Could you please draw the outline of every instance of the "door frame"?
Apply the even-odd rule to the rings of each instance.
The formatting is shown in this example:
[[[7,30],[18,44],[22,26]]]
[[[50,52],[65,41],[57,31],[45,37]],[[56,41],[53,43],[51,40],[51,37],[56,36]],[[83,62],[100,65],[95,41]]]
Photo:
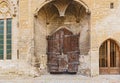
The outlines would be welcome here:
[[[107,62],[107,67],[100,67],[100,55],[101,57],[100,53],[101,47],[100,45],[99,52],[99,73],[102,74],[120,74],[120,47],[119,46],[116,42],[117,41],[111,40],[113,39],[109,39],[102,43],[103,46],[106,41],[107,44],[107,45],[105,49],[108,49],[106,50],[107,54],[106,52]],[[118,62],[119,66],[118,64],[119,67],[111,67],[110,64],[111,66],[111,61],[110,56],[111,58],[111,48],[109,47],[111,47],[110,43],[113,42],[114,42],[115,48],[119,50],[117,51],[116,49],[115,52],[116,54],[118,51],[119,60]],[[116,61],[116,60],[115,59],[115,61]]]

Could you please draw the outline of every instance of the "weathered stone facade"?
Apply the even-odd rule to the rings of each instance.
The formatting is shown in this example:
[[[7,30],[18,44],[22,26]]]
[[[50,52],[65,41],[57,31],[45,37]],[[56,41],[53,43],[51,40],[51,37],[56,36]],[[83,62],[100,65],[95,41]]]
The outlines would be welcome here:
[[[120,22],[119,17],[120,19],[120,0],[0,0],[0,2],[4,2],[4,3],[8,4],[8,8],[9,10],[7,14],[9,16],[13,19],[12,42],[12,60],[1,60],[0,67],[0,73],[4,74],[8,74],[13,73],[19,75],[33,75],[50,74],[47,70],[47,53],[46,55],[47,47],[47,42],[46,37],[51,34],[63,27],[65,27],[71,31],[75,34],[80,33],[79,45],[80,49],[80,56],[79,60],[80,62],[78,74],[81,75],[91,76],[95,76],[99,75],[99,49],[101,45],[104,41],[108,39],[112,39],[116,41],[119,46],[120,38],[119,39],[120,34],[120,28],[119,26]],[[114,7],[113,9],[109,8],[111,3],[114,3]],[[4,18],[5,17],[1,15],[2,11],[0,9],[0,18]],[[1,8],[2,4],[0,4]]]

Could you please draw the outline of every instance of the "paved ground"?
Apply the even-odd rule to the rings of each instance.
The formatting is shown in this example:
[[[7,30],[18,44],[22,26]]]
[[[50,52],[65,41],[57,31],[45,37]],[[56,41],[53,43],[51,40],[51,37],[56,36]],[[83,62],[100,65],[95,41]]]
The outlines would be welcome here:
[[[5,78],[1,77],[0,79],[0,83],[120,83],[120,75],[99,75],[101,76],[91,78],[89,77],[78,75],[43,75],[43,76],[35,78],[25,78],[27,77],[19,78],[12,78],[6,77],[8,78],[3,77]]]

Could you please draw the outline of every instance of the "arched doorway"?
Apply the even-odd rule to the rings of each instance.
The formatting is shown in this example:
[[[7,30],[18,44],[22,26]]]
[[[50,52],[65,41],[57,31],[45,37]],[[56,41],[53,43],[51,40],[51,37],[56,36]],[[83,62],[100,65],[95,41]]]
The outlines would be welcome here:
[[[74,37],[73,39],[76,37],[75,34],[79,34],[80,32],[80,37],[78,42],[79,44],[78,46],[80,50],[81,55],[88,55],[90,48],[90,31],[89,33],[90,27],[90,14],[84,6],[75,0],[53,0],[48,3],[47,3],[42,7],[39,10],[35,16],[34,21],[35,25],[34,34],[35,56],[37,58],[36,62],[41,62],[37,64],[40,64],[41,71],[48,70],[50,71],[48,72],[55,72],[53,68],[57,67],[55,66],[50,66],[49,59],[48,61],[49,57],[47,56],[50,56],[52,52],[50,50],[50,52],[45,48],[49,48],[47,43],[50,41],[51,41],[51,37],[57,39],[59,39],[55,41],[60,41],[61,40],[60,35],[74,35],[70,37]],[[73,69],[70,71],[70,69],[68,69],[68,65],[67,64],[65,68],[65,66],[60,69],[56,70],[58,72],[76,72],[78,71],[79,72],[83,70],[84,68],[84,67],[82,68],[78,67],[78,63],[74,62],[77,64],[76,70]],[[52,40],[55,44],[59,45],[61,43],[56,42]],[[69,38],[67,39],[63,39],[63,41],[68,40],[69,40]],[[74,64],[73,67],[71,64],[71,68],[74,68]],[[47,42],[46,38],[48,36],[48,40]],[[51,35],[54,31],[55,33]],[[63,34],[64,32],[65,29],[65,34]],[[49,36],[50,34],[50,38],[49,40]],[[65,36],[61,36],[62,38]],[[57,47],[55,46],[55,48],[59,48]],[[55,52],[58,50],[54,50]],[[69,44],[66,45],[69,46]],[[79,58],[79,57],[77,58],[78,60]],[[70,46],[72,47],[71,44]],[[66,63],[69,64],[71,63]],[[56,64],[59,65],[61,64]],[[59,31],[60,29],[60,33]],[[62,44],[61,46],[63,46]],[[69,51],[71,51],[70,49]],[[47,51],[47,55],[46,53]],[[57,56],[56,54],[55,56]],[[76,55],[74,56],[76,57]],[[67,58],[69,58],[68,56]],[[54,59],[53,57],[52,59]],[[82,64],[84,64],[83,62]],[[66,68],[67,66],[67,70]],[[71,40],[72,42],[72,39]],[[64,53],[63,54],[64,56]],[[72,54],[71,55],[72,57]],[[46,65],[47,64],[49,65]],[[51,67],[48,67],[49,66]]]
[[[65,72],[70,73],[76,73],[78,71],[79,59],[79,53],[80,55],[79,46],[79,34],[77,35],[72,35],[74,34],[70,31],[64,28],[61,29],[57,31],[53,34],[52,35],[47,37],[48,43],[48,49],[47,53],[48,57],[48,68],[49,72],[54,73],[60,73],[62,72],[67,73]]]
[[[119,47],[115,41],[110,39],[106,40],[101,46],[99,52],[99,56],[100,54],[99,60],[100,74],[119,74],[120,72],[120,54]]]

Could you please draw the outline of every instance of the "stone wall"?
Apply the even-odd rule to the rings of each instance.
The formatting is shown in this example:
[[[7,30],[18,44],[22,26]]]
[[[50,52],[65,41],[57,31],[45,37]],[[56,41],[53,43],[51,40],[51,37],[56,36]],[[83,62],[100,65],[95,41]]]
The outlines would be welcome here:
[[[94,2],[95,6],[94,4],[92,9],[91,16],[92,14],[91,19],[91,75],[94,76],[99,75],[99,49],[103,42],[108,39],[112,39],[116,41],[118,44],[118,46],[120,41],[119,37],[120,33],[119,35],[120,32],[119,21],[120,23],[119,19],[120,11],[119,13],[120,8],[119,3],[120,5],[120,1],[118,0],[108,0],[104,1],[104,3],[101,2],[103,1],[98,0]],[[114,7],[112,10],[110,7],[110,3],[114,3]],[[97,4],[98,3],[100,4]]]
[[[114,30],[114,36],[113,33],[112,33],[111,37],[110,34],[111,29],[108,27],[112,27],[113,25],[113,28],[120,26],[116,25],[116,18],[119,16],[118,8],[119,2],[118,4],[118,0],[107,0],[103,2],[104,1],[99,0],[93,1],[95,0],[85,0],[81,1],[83,2],[88,6],[89,10],[91,13],[91,17],[89,17],[90,21],[89,23],[90,25],[91,30],[90,31],[86,28],[81,28],[83,29],[81,33],[81,34],[85,34],[83,33],[86,32],[90,33],[91,37],[90,38],[92,39],[86,38],[89,40],[91,40],[91,51],[87,52],[87,54],[80,54],[82,55],[80,59],[81,65],[83,61],[89,60],[87,65],[87,69],[88,68],[92,69],[88,71],[91,71],[91,75],[94,76],[99,74],[99,47],[103,41],[109,38],[112,38],[118,41],[119,41],[117,37],[119,36],[119,30],[113,29],[111,30]],[[36,0],[28,0],[30,1],[24,0],[26,1],[22,0],[19,2],[23,2],[19,5],[21,6],[21,11],[26,11],[26,14],[22,13],[21,15],[20,13],[20,18],[23,19],[30,20],[27,26],[28,28],[26,30],[30,32],[28,33],[32,33],[31,30],[33,30],[34,22],[36,22],[35,27],[36,26],[40,28],[35,29],[38,31],[38,32],[35,33],[39,35],[39,31],[42,31],[41,34],[41,35],[34,37],[38,40],[35,42],[40,42],[38,41],[44,42],[39,44],[35,44],[39,46],[34,48],[39,49],[39,52],[37,49],[35,53],[37,53],[36,55],[43,58],[42,56],[46,56],[46,43],[45,36],[49,34],[51,34],[49,33],[60,26],[53,27],[51,26],[52,22],[48,25],[45,24],[43,19],[43,21],[42,26],[38,25],[41,23],[36,23],[40,21],[39,20],[34,18],[34,14],[36,14],[36,11],[40,11],[38,10],[47,3],[51,2],[50,1],[46,1],[46,2],[43,0],[40,1]],[[110,3],[114,1],[115,7],[114,9],[110,9]],[[45,66],[44,59],[39,59],[38,63],[44,63]],[[82,35],[80,40],[85,40],[85,35]],[[29,4],[28,6],[26,5],[26,9],[24,9],[24,4]],[[20,22],[22,27],[23,27],[22,22],[24,25],[23,21],[21,22]],[[113,18],[111,17],[115,17],[115,16],[117,17],[113,19],[115,20],[112,20]],[[26,55],[28,51],[23,50],[25,51],[25,52]],[[79,2],[82,0],[75,0]],[[108,19],[111,19],[111,21],[110,23]],[[48,27],[48,29],[44,28],[42,27]],[[20,31],[23,33],[22,30],[24,30],[24,28]],[[27,13],[31,11],[33,13]],[[28,46],[24,49],[26,49],[30,46]],[[85,43],[84,41],[82,45],[84,46],[84,42]],[[45,47],[41,49],[40,47]],[[21,51],[20,53],[25,53],[23,52]],[[109,23],[108,23],[105,21],[108,21]],[[85,25],[84,23],[83,21],[83,25]],[[23,45],[25,44],[21,44],[21,46]],[[42,13],[41,17],[43,15]],[[24,17],[24,18],[22,17],[23,15]],[[111,24],[111,25],[108,24],[111,23]],[[25,27],[27,25],[23,26]],[[31,26],[29,27],[28,26],[28,25]],[[110,35],[105,35],[108,34]],[[46,60],[46,57],[44,57],[45,58]],[[82,72],[81,69],[80,71]],[[43,18],[44,19],[44,15]],[[86,21],[85,23],[87,23]],[[118,29],[120,28],[116,28]],[[26,32],[25,34],[27,34]],[[28,37],[30,37],[29,35]],[[82,48],[80,49],[82,50]],[[84,51],[80,51],[82,52]],[[112,15],[113,14],[115,15]],[[25,39],[26,41],[26,38]],[[40,39],[41,38],[43,39]],[[30,23],[30,25],[29,24]]]
[[[13,56],[12,54],[13,60],[9,61],[1,61],[0,66],[0,70],[2,71],[6,66],[8,69],[8,73],[13,70],[16,71],[18,70],[23,73],[26,73],[34,75],[35,74],[39,74],[40,70],[46,70],[43,72],[47,73],[47,65],[46,67],[47,59],[46,51],[47,45],[46,36],[49,35],[61,26],[66,26],[70,28],[72,32],[77,33],[81,32],[80,37],[80,49],[81,53],[80,58],[79,74],[85,75],[89,75],[94,76],[99,75],[99,48],[102,43],[106,40],[110,38],[114,40],[119,44],[120,40],[119,36],[120,36],[119,28],[120,20],[119,21],[120,14],[119,9],[120,11],[120,0],[75,0],[75,1],[80,3],[85,7],[87,12],[92,13],[90,14],[85,16],[83,20],[79,23],[74,22],[74,21],[70,19],[76,19],[75,18],[69,15],[68,15],[66,20],[62,23],[60,24],[56,23],[57,18],[53,18],[50,22],[49,20],[49,25],[47,24],[46,26],[46,22],[44,14],[42,13],[37,14],[42,7],[48,3],[49,3],[53,0],[18,0],[20,1],[14,0],[9,0],[13,6],[19,6],[17,13],[16,12],[16,17],[13,17],[15,23],[12,25],[14,25],[13,34]],[[114,3],[114,8],[110,10],[110,3]],[[12,65],[8,67],[8,63]],[[11,7],[12,10],[14,10],[14,7]],[[18,19],[17,15],[20,15]],[[62,21],[63,19],[58,19]],[[83,47],[87,47],[86,48],[83,49]],[[36,15],[38,16],[36,19]],[[54,15],[57,16],[58,14]],[[84,49],[86,50],[85,52]]]

